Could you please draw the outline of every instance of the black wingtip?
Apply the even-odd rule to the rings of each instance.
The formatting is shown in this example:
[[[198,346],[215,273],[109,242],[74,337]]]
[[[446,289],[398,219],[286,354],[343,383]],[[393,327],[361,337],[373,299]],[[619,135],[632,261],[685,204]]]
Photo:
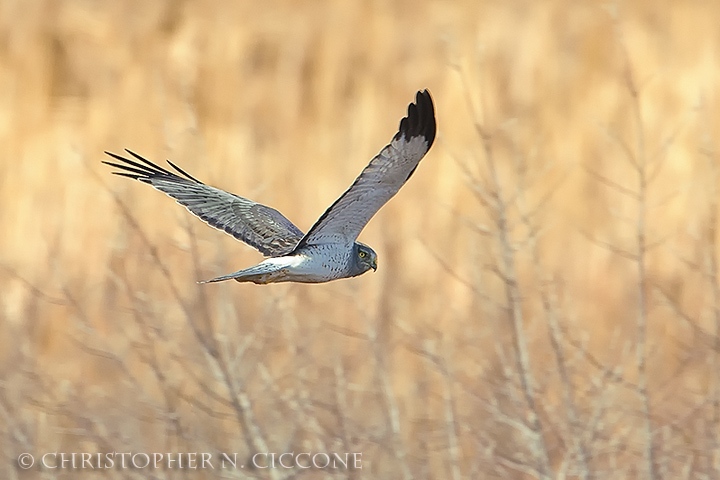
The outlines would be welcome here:
[[[425,89],[417,92],[415,102],[409,105],[407,116],[401,120],[398,132],[395,137],[396,140],[404,136],[407,140],[419,136],[423,136],[426,140],[428,150],[432,145],[436,135],[436,124],[433,100],[428,90]]]
[[[102,161],[102,163],[121,170],[118,172],[111,172],[116,174],[151,184],[153,179],[162,178],[166,180],[183,181],[190,181],[201,184],[201,182],[170,161],[167,161],[174,169],[186,178],[179,177],[174,173],[150,161],[138,154],[128,149],[124,149],[133,159],[127,158],[105,150],[105,154],[118,162],[114,162]]]

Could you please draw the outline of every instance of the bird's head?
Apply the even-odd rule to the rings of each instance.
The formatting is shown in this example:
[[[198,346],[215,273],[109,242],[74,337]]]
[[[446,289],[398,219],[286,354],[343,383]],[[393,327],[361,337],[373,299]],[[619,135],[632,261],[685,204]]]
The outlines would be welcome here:
[[[351,261],[353,269],[354,276],[356,276],[364,273],[371,269],[375,271],[377,270],[377,255],[373,249],[366,245],[359,242],[355,242],[353,250],[353,257]]]

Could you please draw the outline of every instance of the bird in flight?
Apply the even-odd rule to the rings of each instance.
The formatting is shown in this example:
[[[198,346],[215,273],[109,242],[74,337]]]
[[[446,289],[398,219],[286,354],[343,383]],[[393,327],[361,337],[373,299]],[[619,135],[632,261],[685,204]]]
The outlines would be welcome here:
[[[277,210],[245,198],[202,183],[168,160],[173,172],[153,163],[130,150],[125,150],[133,159],[108,152],[104,152],[118,162],[101,162],[121,170],[112,173],[146,183],[171,197],[208,224],[257,249],[268,258],[257,265],[199,283],[207,283],[231,280],[261,284],[284,282],[321,283],[343,278],[355,277],[377,267],[377,256],[374,250],[356,239],[367,223],[386,202],[395,195],[412,174],[433,143],[436,132],[436,125],[433,102],[429,92],[424,90],[417,93],[391,142],[373,158],[346,192],[337,199],[305,234]]]

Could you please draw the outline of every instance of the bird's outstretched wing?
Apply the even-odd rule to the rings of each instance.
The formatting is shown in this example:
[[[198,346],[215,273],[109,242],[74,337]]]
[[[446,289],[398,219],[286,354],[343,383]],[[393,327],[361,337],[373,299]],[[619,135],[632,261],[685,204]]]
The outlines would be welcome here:
[[[432,98],[427,90],[417,92],[415,102],[409,105],[407,116],[400,121],[399,130],[390,143],[375,157],[369,163],[346,192],[331,205],[296,246],[296,251],[306,245],[317,244],[346,242],[350,243],[354,241],[368,222],[387,201],[394,196],[414,172],[420,161],[433,144],[436,132],[436,124]]]
[[[176,174],[157,165],[129,150],[125,151],[136,159],[132,160],[110,152],[104,153],[121,163],[103,162],[122,171],[113,173],[147,183],[170,196],[194,214],[210,225],[225,232],[255,248],[265,255],[270,257],[281,256],[291,252],[303,236],[303,232],[277,210],[202,183],[168,160],[169,165],[181,175]]]

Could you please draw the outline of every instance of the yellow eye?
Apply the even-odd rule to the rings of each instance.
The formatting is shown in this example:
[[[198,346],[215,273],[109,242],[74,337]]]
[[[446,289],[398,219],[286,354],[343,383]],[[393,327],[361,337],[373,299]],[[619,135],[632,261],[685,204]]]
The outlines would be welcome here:
[[[361,258],[365,258],[367,254],[365,253],[367,252],[361,251],[359,253],[359,257]]]

